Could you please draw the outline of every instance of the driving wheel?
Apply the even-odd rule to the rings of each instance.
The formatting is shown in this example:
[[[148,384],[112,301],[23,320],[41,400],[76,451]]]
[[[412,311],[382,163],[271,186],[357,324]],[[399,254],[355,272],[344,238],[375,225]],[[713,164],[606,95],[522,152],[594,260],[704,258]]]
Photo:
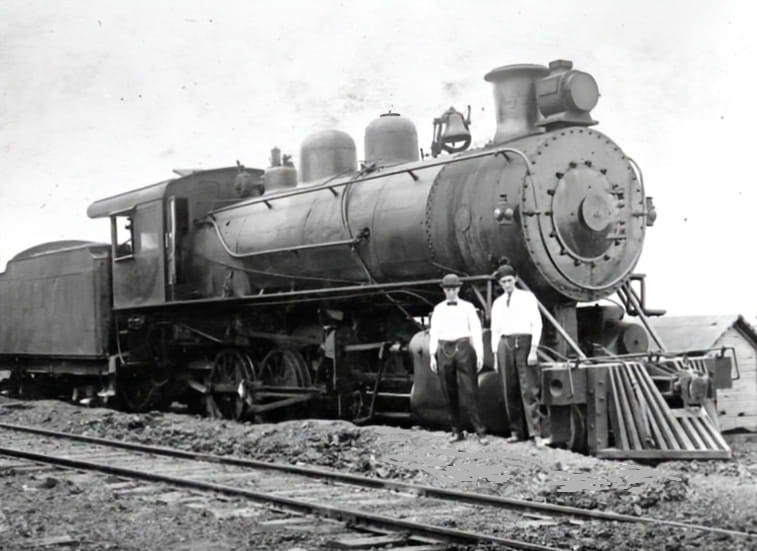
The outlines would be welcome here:
[[[263,385],[285,387],[310,387],[312,382],[307,363],[301,353],[294,349],[281,347],[277,347],[270,351],[261,362],[258,374],[258,379]]]
[[[206,407],[208,415],[212,417],[239,420],[243,420],[247,412],[247,402],[245,398],[247,394],[247,389],[255,379],[254,365],[251,358],[245,351],[237,349],[224,349],[217,354],[214,360],[213,366],[205,381],[208,392],[206,396]]]

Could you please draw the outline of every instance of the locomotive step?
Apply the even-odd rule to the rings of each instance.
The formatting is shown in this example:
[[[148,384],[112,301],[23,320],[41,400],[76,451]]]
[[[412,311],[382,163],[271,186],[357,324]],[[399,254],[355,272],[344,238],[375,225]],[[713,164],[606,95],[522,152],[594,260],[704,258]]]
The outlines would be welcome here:
[[[402,398],[410,399],[410,393],[403,393],[381,392],[375,393],[377,398],[391,398],[404,399]],[[366,392],[367,395],[372,396],[374,395],[374,390],[370,390]]]

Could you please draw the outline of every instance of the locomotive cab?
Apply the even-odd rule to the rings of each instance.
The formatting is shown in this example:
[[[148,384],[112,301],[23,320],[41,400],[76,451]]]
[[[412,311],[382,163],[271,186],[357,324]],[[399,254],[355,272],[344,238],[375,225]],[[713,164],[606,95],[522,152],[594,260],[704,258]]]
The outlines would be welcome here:
[[[111,240],[113,264],[112,270],[113,276],[114,304],[117,308],[138,305],[158,304],[165,301],[165,265],[161,247],[159,246],[164,224],[160,198],[152,198],[144,202],[135,204],[128,210],[111,215]]]
[[[212,210],[241,200],[239,191],[235,186],[239,172],[238,166],[206,171],[180,171],[181,177],[97,201],[88,208],[89,218],[110,218],[111,234],[113,287],[113,301],[115,310],[158,305],[201,296],[200,283],[192,280],[187,269],[191,260],[185,252],[187,240],[195,224]],[[245,169],[245,174],[252,178],[261,178],[263,171],[255,169]]]

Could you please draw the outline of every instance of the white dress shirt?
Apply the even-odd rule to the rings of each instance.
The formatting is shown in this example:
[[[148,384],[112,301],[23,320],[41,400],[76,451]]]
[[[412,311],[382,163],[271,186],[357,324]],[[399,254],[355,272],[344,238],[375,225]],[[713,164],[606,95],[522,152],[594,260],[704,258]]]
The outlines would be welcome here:
[[[458,298],[455,305],[449,305],[446,300],[436,305],[431,316],[430,331],[429,352],[432,357],[436,354],[440,340],[452,341],[463,338],[470,338],[478,359],[483,359],[482,327],[475,308],[472,303]]]
[[[512,293],[508,307],[506,292],[494,301],[491,313],[491,333],[492,351],[496,353],[499,341],[502,335],[527,334],[532,335],[531,349],[536,350],[540,341],[542,332],[542,322],[536,298],[531,292],[515,288]]]

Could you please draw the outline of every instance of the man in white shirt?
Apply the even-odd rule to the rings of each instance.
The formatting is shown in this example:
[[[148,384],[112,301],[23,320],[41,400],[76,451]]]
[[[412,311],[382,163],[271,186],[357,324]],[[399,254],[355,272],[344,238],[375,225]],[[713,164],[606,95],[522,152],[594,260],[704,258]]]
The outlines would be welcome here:
[[[511,435],[506,441],[510,442],[524,440],[531,436],[538,447],[548,444],[549,440],[541,437],[541,418],[539,410],[540,372],[538,365],[537,351],[542,331],[542,322],[536,298],[531,292],[515,288],[517,275],[515,270],[509,263],[499,267],[496,273],[496,277],[504,292],[501,296],[494,301],[491,314],[491,342],[495,368],[503,379],[505,398]]]
[[[477,401],[478,383],[477,373],[483,368],[483,351],[482,328],[477,312],[473,304],[458,297],[462,282],[456,274],[447,274],[442,280],[441,284],[446,296],[446,300],[436,305],[431,316],[429,348],[431,370],[435,373],[439,373],[443,391],[447,395],[452,430],[451,443],[464,439],[460,412],[460,408],[466,411],[481,444],[486,445],[485,429],[479,418]]]

